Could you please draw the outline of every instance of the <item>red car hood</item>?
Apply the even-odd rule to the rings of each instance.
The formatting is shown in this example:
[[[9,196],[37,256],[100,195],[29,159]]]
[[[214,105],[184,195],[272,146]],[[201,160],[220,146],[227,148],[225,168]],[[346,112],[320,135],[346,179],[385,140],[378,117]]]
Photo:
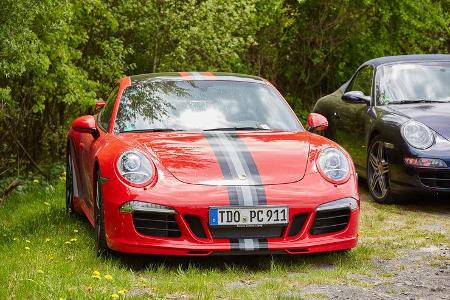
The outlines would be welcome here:
[[[306,132],[260,132],[244,133],[229,132],[221,133],[217,132],[199,133],[178,132],[170,133],[140,133],[136,140],[156,155],[161,164],[179,180],[185,183],[209,185],[261,185],[291,183],[301,180],[305,173],[308,159],[310,134]]]

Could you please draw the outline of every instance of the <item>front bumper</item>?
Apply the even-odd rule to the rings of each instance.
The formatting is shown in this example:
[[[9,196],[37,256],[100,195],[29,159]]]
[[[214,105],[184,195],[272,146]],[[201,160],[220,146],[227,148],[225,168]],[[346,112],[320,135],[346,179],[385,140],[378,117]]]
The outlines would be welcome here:
[[[199,256],[233,254],[255,254],[276,253],[301,254],[349,249],[356,246],[358,234],[359,198],[356,178],[352,177],[347,183],[337,186],[325,181],[318,173],[305,175],[302,181],[294,183],[268,186],[264,186],[267,197],[267,205],[287,205],[289,209],[289,224],[281,229],[279,236],[267,237],[256,236],[243,238],[236,234],[231,238],[217,238],[209,226],[209,206],[230,206],[226,187],[220,186],[211,186],[186,184],[179,182],[174,179],[166,178],[163,183],[146,190],[127,187],[113,179],[103,184],[103,197],[105,213],[105,225],[108,245],[111,249],[121,252],[146,254],[192,256]],[[174,215],[179,231],[176,236],[169,237],[148,236],[137,231],[135,221],[131,213],[123,213],[118,210],[125,203],[132,200],[145,201],[171,207],[178,212]],[[320,204],[348,197],[356,199],[358,203],[358,209],[350,210],[347,224],[336,232],[312,234],[311,229],[316,219],[316,209]],[[188,221],[189,216],[197,219],[201,225],[205,235],[199,234]],[[294,217],[299,215],[305,216],[299,230],[290,230],[294,225]]]
[[[407,193],[405,194],[410,194],[414,192],[437,193],[450,193],[450,168],[425,168],[406,166],[402,161],[396,162],[390,164],[390,179],[393,192],[400,194]]]

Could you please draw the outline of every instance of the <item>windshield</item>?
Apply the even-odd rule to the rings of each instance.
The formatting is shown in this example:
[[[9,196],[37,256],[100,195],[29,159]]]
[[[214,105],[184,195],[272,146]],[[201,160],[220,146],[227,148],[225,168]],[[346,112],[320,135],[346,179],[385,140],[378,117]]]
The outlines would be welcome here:
[[[195,80],[191,81],[177,80],[163,80],[159,81],[149,81],[136,84],[125,89],[121,99],[114,128],[116,132],[174,130],[233,130],[246,129],[295,131],[303,129],[295,116],[274,89],[264,84],[247,82],[211,80]]]
[[[422,102],[450,102],[450,62],[430,62],[428,63],[406,63],[381,66],[377,72],[379,80],[378,93],[378,104],[388,104]]]

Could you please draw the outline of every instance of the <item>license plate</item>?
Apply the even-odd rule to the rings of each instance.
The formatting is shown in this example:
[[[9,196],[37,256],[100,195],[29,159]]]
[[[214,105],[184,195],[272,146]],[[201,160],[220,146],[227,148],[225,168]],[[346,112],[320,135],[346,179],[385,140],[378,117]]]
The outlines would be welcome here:
[[[212,226],[249,226],[272,225],[284,225],[288,223],[288,207],[284,206],[261,206],[259,207],[211,207],[209,210],[209,224]]]

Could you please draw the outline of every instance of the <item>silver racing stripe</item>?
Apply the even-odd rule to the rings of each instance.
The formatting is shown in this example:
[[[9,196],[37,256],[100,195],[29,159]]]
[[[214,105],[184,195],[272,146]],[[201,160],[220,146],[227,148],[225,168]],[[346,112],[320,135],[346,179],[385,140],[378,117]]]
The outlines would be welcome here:
[[[215,154],[221,168],[225,181],[230,181],[239,183],[239,185],[227,185],[228,192],[231,206],[257,206],[266,204],[266,195],[255,163],[244,142],[240,140],[236,133],[208,132],[205,135]],[[232,250],[243,251],[252,251],[256,250],[267,249],[267,239],[246,239],[234,239],[230,241]]]

